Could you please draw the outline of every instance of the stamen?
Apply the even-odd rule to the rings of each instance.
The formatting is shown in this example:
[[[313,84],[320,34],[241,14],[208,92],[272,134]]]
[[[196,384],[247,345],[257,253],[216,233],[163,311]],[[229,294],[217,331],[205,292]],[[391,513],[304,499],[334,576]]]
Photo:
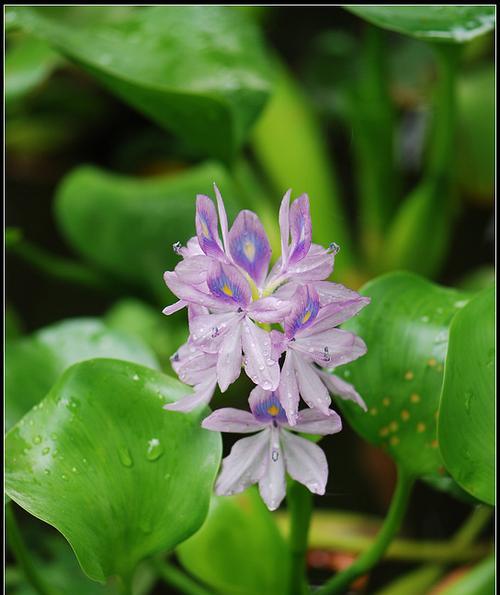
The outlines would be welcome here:
[[[338,254],[340,250],[340,246],[337,243],[333,242],[331,242],[327,250],[329,253],[333,253],[334,255]]]
[[[174,252],[177,254],[180,254],[182,247],[182,245],[180,241],[178,241],[174,243],[172,247]]]
[[[176,352],[171,356],[170,360],[174,362],[178,362],[180,358],[178,352]]]
[[[216,338],[219,334],[219,328],[216,326],[212,328],[211,336],[212,338]]]
[[[329,350],[327,346],[325,346],[323,350],[323,354],[322,359],[323,361],[327,362],[331,361],[331,357],[329,353]]]
[[[273,450],[271,455],[272,459],[273,463],[274,462],[278,461],[279,457],[279,452],[277,450]]]

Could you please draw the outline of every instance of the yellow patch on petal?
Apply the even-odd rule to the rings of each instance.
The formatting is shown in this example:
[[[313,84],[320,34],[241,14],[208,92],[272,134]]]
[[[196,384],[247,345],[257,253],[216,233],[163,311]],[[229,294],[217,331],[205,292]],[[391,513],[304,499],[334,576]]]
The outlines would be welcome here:
[[[222,292],[226,295],[230,297],[234,296],[233,295],[233,292],[231,288],[226,284],[225,283],[222,289]]]
[[[210,236],[209,230],[205,222],[202,219],[201,223],[202,233],[204,237],[209,238]]]
[[[255,245],[252,241],[248,240],[244,243],[243,249],[244,253],[248,259],[248,260],[253,262],[255,255],[256,252]]]
[[[311,312],[309,311],[307,311],[302,320],[301,324],[305,324],[310,318],[311,316]]]
[[[278,415],[279,411],[279,409],[276,405],[272,404],[267,410],[270,415],[274,416]]]

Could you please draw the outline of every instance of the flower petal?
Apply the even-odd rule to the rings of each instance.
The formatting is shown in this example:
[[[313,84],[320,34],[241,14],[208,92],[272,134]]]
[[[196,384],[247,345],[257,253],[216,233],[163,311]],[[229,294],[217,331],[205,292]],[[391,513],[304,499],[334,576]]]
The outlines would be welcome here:
[[[324,435],[333,434],[341,431],[342,427],[341,417],[333,410],[327,415],[316,409],[304,409],[299,412],[296,425],[291,428],[292,430],[306,433]]]
[[[289,249],[289,235],[290,231],[289,212],[291,189],[290,189],[285,193],[280,206],[279,215],[279,219],[281,242],[281,268],[284,269],[288,265]]]
[[[199,348],[208,353],[218,353],[222,342],[227,332],[239,324],[243,315],[237,313],[232,311],[221,314],[214,314],[200,315],[190,320],[190,341]]]
[[[280,375],[280,383],[278,393],[280,401],[286,413],[288,423],[293,426],[296,422],[298,414],[298,408],[300,399],[299,390],[296,378],[293,359],[293,354],[287,351]]]
[[[182,300],[178,300],[178,301],[171,305],[166,307],[162,310],[162,313],[166,315],[170,315],[182,309],[186,306],[187,306],[187,302],[186,302]]]
[[[196,215],[195,220],[197,235],[200,247],[207,256],[218,258],[224,257],[224,254],[218,232],[218,221],[215,207],[212,201],[208,196],[198,194],[196,202]]]
[[[214,393],[217,382],[215,374],[208,378],[205,382],[194,387],[194,393],[186,396],[173,403],[167,404],[163,408],[167,410],[183,412],[188,412],[198,407],[209,403]]]
[[[368,304],[370,300],[360,296],[357,298],[337,303],[333,302],[321,308],[313,326],[304,331],[300,336],[306,336],[320,332],[329,330],[341,324],[355,315],[364,307]]]
[[[313,281],[321,281],[329,277],[333,271],[334,261],[334,254],[319,245],[311,244],[308,254],[301,260],[295,263],[290,263],[287,269],[287,278],[295,278],[300,282],[305,283]]]
[[[330,392],[334,395],[346,400],[351,400],[357,404],[365,411],[367,411],[367,406],[362,398],[351,384],[346,382],[337,376],[326,371],[318,371],[319,375]]]
[[[308,253],[311,245],[312,229],[311,219],[309,209],[309,199],[307,194],[303,194],[293,202],[290,208],[290,226],[292,239],[289,258],[289,264],[292,265],[303,259]]]
[[[367,349],[363,340],[352,333],[336,328],[304,336],[298,335],[293,345],[293,350],[302,353],[307,359],[311,359],[320,366],[329,368],[338,366],[352,361],[360,357],[366,353]]]
[[[227,216],[223,200],[219,189],[215,183],[213,184],[217,202],[217,206],[221,228],[224,248],[227,256],[228,252],[228,223]]]
[[[313,366],[302,357],[301,354],[297,354],[292,351],[293,363],[295,369],[297,382],[299,387],[300,394],[309,407],[316,408],[326,415],[329,415],[329,408],[331,401],[328,391],[320,379]]]
[[[229,385],[233,383],[239,376],[241,372],[242,358],[241,324],[235,324],[225,335],[221,345],[217,361],[217,371],[218,381],[221,392],[225,392]]]
[[[350,289],[340,284],[327,281],[318,281],[314,286],[317,291],[320,298],[320,303],[322,307],[333,302],[343,302],[357,299],[363,297],[364,300],[370,301],[370,298],[362,296],[357,292]]]
[[[228,236],[229,244],[229,249],[233,262],[245,270],[259,287],[262,283],[266,276],[271,256],[271,248],[267,236],[260,220],[256,214],[248,210],[243,210],[238,215],[232,226]]]
[[[251,291],[247,281],[234,265],[222,263],[212,260],[209,267],[207,279],[207,283],[212,295],[222,302],[235,309],[239,308],[246,308],[251,300]]]
[[[185,302],[192,303],[213,308],[220,308],[221,304],[225,306],[227,305],[219,299],[210,294],[200,290],[199,287],[186,283],[180,279],[176,273],[171,271],[164,272],[164,281],[172,293]]]
[[[203,428],[214,431],[236,433],[249,433],[258,431],[264,429],[266,424],[259,423],[250,412],[233,408],[222,408],[215,411],[203,420],[202,425]]]
[[[275,392],[262,389],[260,386],[256,386],[251,392],[248,400],[253,415],[259,422],[269,424],[275,422],[281,424],[287,421],[285,412],[282,407],[279,398]]]
[[[251,485],[258,482],[266,471],[266,455],[268,451],[269,437],[269,429],[266,429],[256,435],[244,438],[239,440],[234,444],[230,453],[222,462],[222,468],[215,485],[215,492],[219,495],[230,495],[241,492]]]
[[[179,377],[182,382],[191,385],[201,384],[206,380],[208,371],[213,374],[217,363],[217,355],[205,353],[190,343],[185,343],[178,350],[170,359],[172,367]]]
[[[202,255],[198,255],[187,258],[179,262],[175,268],[175,272],[182,281],[189,284],[198,285],[206,282],[207,278],[208,269],[212,259],[203,254]]]
[[[279,361],[281,354],[285,351],[286,347],[286,339],[284,333],[273,329],[270,333],[271,345],[271,360]]]
[[[274,323],[283,322],[285,318],[291,310],[292,306],[291,302],[282,300],[275,297],[263,297],[251,303],[247,310],[248,315],[259,322],[266,323]]]
[[[322,449],[316,444],[304,438],[297,436],[285,430],[282,433],[282,439],[286,468],[287,471],[292,478],[306,486],[311,492],[322,495],[325,491],[328,478],[328,465],[326,457]]]
[[[264,475],[260,478],[259,485],[259,491],[262,498],[270,511],[277,509],[286,495],[285,465],[280,444],[280,432],[278,428],[272,427],[270,437],[268,450],[267,463]]]
[[[292,308],[289,315],[285,319],[284,323],[285,333],[288,338],[292,338],[300,331],[312,325],[319,311],[319,298],[315,290],[312,286],[303,285],[298,287],[292,299]]]
[[[246,372],[253,382],[257,384],[266,390],[275,390],[279,384],[280,372],[278,362],[272,359],[272,352],[271,347],[270,334],[258,327],[247,317],[243,320],[243,331],[242,338],[243,350],[245,354],[244,363]]]

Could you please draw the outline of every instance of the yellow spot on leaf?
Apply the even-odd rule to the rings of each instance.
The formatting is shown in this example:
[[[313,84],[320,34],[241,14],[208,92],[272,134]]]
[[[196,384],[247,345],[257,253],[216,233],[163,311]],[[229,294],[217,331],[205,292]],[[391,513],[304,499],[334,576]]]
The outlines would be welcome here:
[[[373,416],[377,415],[378,411],[376,408],[371,408],[373,409],[370,409],[369,413]]]
[[[417,426],[417,432],[421,433],[425,431],[426,429],[426,427],[424,423],[418,423]]]
[[[395,436],[392,436],[390,439],[390,444],[393,446],[398,445],[400,441],[399,437]]]
[[[389,425],[389,427],[392,432],[396,432],[398,430],[399,426],[397,422],[396,421],[392,421]]]
[[[379,434],[382,437],[387,436],[389,432],[389,429],[386,427],[384,427],[380,429]]]
[[[387,397],[385,397],[382,401],[383,405],[387,407],[390,403],[390,399]]]
[[[410,400],[413,403],[419,403],[421,399],[421,397],[417,394],[415,393],[411,395]]]
[[[431,447],[434,448],[438,448],[438,442],[437,440],[433,440],[431,443]]]
[[[407,380],[412,380],[414,377],[414,373],[410,370],[409,370],[405,373],[404,378]]]
[[[231,288],[226,284],[225,283],[222,289],[222,292],[228,296],[231,297],[233,296],[233,292]]]
[[[437,362],[438,361],[434,358],[430,358],[427,363],[428,365],[428,366],[432,367],[436,366]]]
[[[410,417],[410,413],[406,410],[403,410],[401,413],[401,417],[403,421],[407,421]]]

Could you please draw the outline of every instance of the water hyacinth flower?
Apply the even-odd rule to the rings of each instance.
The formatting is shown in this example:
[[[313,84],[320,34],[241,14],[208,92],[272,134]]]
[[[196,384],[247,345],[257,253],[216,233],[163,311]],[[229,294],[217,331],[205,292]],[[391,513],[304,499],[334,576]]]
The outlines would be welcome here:
[[[276,510],[286,495],[286,473],[316,494],[324,494],[328,478],[328,465],[324,452],[318,445],[293,433],[295,431],[324,435],[339,432],[342,426],[340,417],[333,411],[326,415],[319,411],[311,409],[304,410],[299,413],[296,424],[293,428],[288,424],[286,415],[277,393],[264,390],[257,386],[252,392],[249,399],[251,412],[230,408],[219,409],[203,420],[202,427],[214,431],[244,433],[258,432],[250,437],[244,438],[235,443],[229,455],[223,460],[222,469],[215,484],[215,490],[218,495],[229,495],[241,492],[254,483],[258,483],[261,496],[270,510]]]

